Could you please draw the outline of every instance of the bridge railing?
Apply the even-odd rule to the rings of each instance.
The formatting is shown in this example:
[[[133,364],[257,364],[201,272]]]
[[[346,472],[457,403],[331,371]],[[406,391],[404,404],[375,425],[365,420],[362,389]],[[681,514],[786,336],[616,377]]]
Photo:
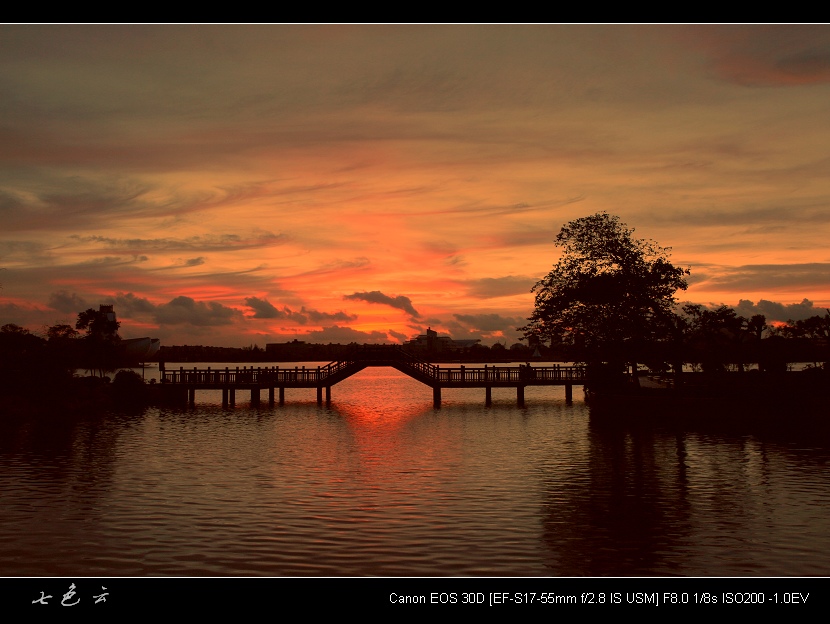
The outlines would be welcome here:
[[[349,368],[356,363],[352,360],[343,360],[329,363],[329,364],[323,367],[319,367],[321,380],[331,376],[344,370]]]
[[[349,364],[360,362],[398,362],[411,371],[436,380],[438,367],[422,360],[398,346],[386,345],[363,345],[350,352],[348,360]]]
[[[240,385],[276,385],[297,383],[312,384],[323,384],[333,376],[360,363],[353,360],[344,360],[313,368],[296,366],[292,368],[270,367],[251,367],[215,369],[189,369],[167,370],[162,372],[162,382],[172,384],[229,386]],[[583,383],[585,378],[585,367],[569,366],[533,367],[521,365],[516,367],[502,366],[466,367],[442,367],[421,361],[414,357],[401,357],[397,359],[408,368],[439,383],[531,383],[536,382]]]
[[[268,367],[251,367],[215,369],[186,369],[181,367],[177,370],[167,370],[163,372],[161,381],[165,383],[195,385],[261,385],[285,383],[315,383],[323,381],[330,376],[350,366],[353,362],[334,362],[327,365],[314,368],[296,366],[292,368],[282,368],[278,366]]]
[[[435,378],[438,382],[459,383],[469,382],[474,383],[515,383],[540,381],[563,382],[580,382],[585,379],[584,367],[565,367],[561,366],[549,367],[531,367],[527,366],[509,367],[490,366],[480,367],[468,367],[462,366],[450,368],[437,368]]]
[[[566,381],[573,380],[584,381],[586,376],[585,367],[579,366],[557,366],[547,367],[535,367],[525,368],[530,379],[557,381]]]
[[[430,378],[437,379],[439,367],[431,364],[414,360],[410,361],[404,360],[402,362],[405,366],[405,367]]]

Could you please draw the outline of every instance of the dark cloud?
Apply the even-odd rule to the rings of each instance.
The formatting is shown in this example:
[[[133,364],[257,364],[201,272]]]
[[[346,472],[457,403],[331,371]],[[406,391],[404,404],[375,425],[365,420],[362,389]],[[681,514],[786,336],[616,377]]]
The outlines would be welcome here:
[[[93,306],[75,293],[71,293],[62,290],[51,294],[48,300],[49,307],[64,313],[79,313]]]
[[[12,193],[4,189],[0,189],[0,215],[6,216],[12,214],[18,210],[22,203],[19,197]]]
[[[823,290],[830,281],[830,263],[806,263],[804,264],[767,265],[748,265],[736,267],[721,267],[719,271],[707,280],[699,283],[705,284],[706,290],[745,291],[757,291],[799,288],[814,288]]]
[[[558,200],[550,200],[538,202],[530,204],[524,202],[516,204],[493,209],[488,216],[514,215],[520,213],[548,210],[554,207],[559,207],[582,202],[586,199],[585,195],[579,195]]]
[[[555,208],[584,201],[586,197],[581,195],[563,199],[543,200],[531,204],[524,202],[513,204],[492,204],[484,202],[473,202],[441,208],[430,208],[411,212],[407,214],[420,216],[441,215],[467,215],[471,218],[477,217],[482,218],[491,218],[500,216],[549,210]],[[425,244],[427,248],[439,253],[451,243],[443,242]]]
[[[263,231],[258,231],[246,236],[230,234],[195,236],[184,238],[128,239],[120,239],[102,236],[83,236],[74,235],[70,237],[80,242],[95,243],[114,249],[124,249],[147,252],[160,251],[215,251],[249,249],[274,246],[285,242],[286,237]],[[204,257],[199,257],[187,261],[186,266],[195,266],[204,262]]]
[[[306,336],[310,342],[319,343],[352,343],[350,342],[377,344],[390,342],[387,334],[379,331],[365,332],[346,327],[335,326],[324,327],[320,330],[309,332]]]
[[[408,338],[405,334],[401,333],[391,330],[389,330],[388,333],[390,335],[401,343],[407,342]]]
[[[428,241],[423,244],[424,248],[428,251],[435,254],[445,256],[451,256],[455,254],[459,251],[457,245],[447,241],[442,240],[440,241]]]
[[[824,84],[830,82],[830,43],[825,26],[805,24],[786,25],[705,27],[693,29],[696,34],[702,34],[697,43],[708,47],[711,54],[711,65],[717,75],[722,79],[745,86],[758,87],[776,87]]]
[[[0,303],[0,325],[4,325],[8,323],[18,324],[22,326],[26,323],[31,323],[31,310],[26,309],[14,303],[8,302],[6,303]]]
[[[306,315],[312,322],[335,321],[345,322],[352,321],[357,319],[357,315],[351,315],[341,311],[334,313],[319,312],[315,310],[302,307],[301,309],[301,313]]]
[[[132,293],[119,293],[114,297],[106,299],[106,303],[115,305],[117,312],[122,314],[126,317],[133,317],[143,315],[155,315],[158,309],[156,305],[152,303],[147,299],[142,297],[138,297]]]
[[[345,295],[343,299],[356,300],[360,300],[372,303],[387,305],[394,308],[403,310],[413,317],[419,317],[420,315],[414,308],[409,298],[401,295],[396,297],[386,295],[379,291],[373,291],[369,292],[356,292],[350,295]]]
[[[312,270],[298,274],[303,277],[319,276],[351,270],[358,269],[362,269],[370,265],[371,261],[365,257],[359,257],[352,260],[336,260],[325,264]]]
[[[88,227],[92,224],[125,217],[130,218],[145,216],[155,211],[163,213],[165,209],[141,198],[151,189],[147,185],[128,180],[104,181],[74,177],[50,178],[42,173],[38,181],[3,181],[4,187],[0,201],[0,210],[6,231],[64,230],[70,228]]]
[[[509,275],[497,278],[483,278],[467,282],[469,295],[481,298],[490,298],[514,295],[519,294],[529,294],[532,288],[540,279],[527,276],[519,276]]]
[[[498,234],[493,237],[493,243],[500,246],[517,247],[521,247],[547,245],[553,250],[556,235],[561,227],[562,223],[551,223],[549,228],[538,228],[531,230],[520,230]]]
[[[306,324],[310,321],[314,323],[337,321],[346,322],[355,320],[357,316],[348,314],[344,312],[328,313],[302,307],[299,311],[294,311],[284,305],[282,309],[277,308],[266,299],[261,299],[257,297],[250,297],[245,300],[245,304],[255,312],[252,318],[265,319],[277,319],[290,320],[302,325]]]
[[[79,264],[79,266],[88,265],[99,265],[107,267],[119,267],[125,265],[140,263],[148,261],[148,257],[145,255],[134,255],[130,257],[112,256],[108,256],[93,258]]]
[[[260,299],[257,297],[250,297],[245,300],[245,304],[255,312],[253,316],[255,318],[284,318],[283,313],[272,305],[271,303],[264,299]]]
[[[91,161],[104,169],[122,165],[132,169],[130,162],[136,153],[143,152],[140,143],[133,142],[122,154],[121,146],[105,141],[114,141],[113,137],[107,137],[97,149],[105,154],[95,154],[96,150],[67,147],[63,152],[47,142],[31,146],[32,159],[46,159],[48,163],[32,162],[30,168],[20,167],[23,158],[21,143],[31,143],[30,133],[23,137],[7,136],[0,128],[0,215],[6,231],[73,231],[106,228],[116,220],[152,218],[177,219],[188,213],[235,210],[248,202],[283,195],[285,190],[275,186],[273,181],[257,181],[234,185],[203,187],[196,191],[184,191],[174,186],[163,187],[120,173],[105,175],[58,175],[49,173],[63,166],[75,168],[80,167],[83,156],[92,154]],[[242,237],[232,247],[259,247],[280,243],[284,237],[264,236]],[[134,245],[143,241],[107,239],[100,236],[101,241],[116,245]],[[166,138],[158,148],[164,157],[170,147]],[[178,247],[173,248],[199,248],[198,244],[189,246],[186,240]],[[8,148],[9,142],[16,143],[20,150],[16,153]],[[188,145],[180,149],[189,153],[194,146]],[[149,162],[160,155],[146,154]]]
[[[757,314],[763,314],[766,318],[767,322],[776,321],[802,320],[817,315],[823,315],[828,311],[824,308],[814,306],[813,302],[805,298],[800,303],[786,304],[761,299],[757,304],[749,300],[741,300],[734,308],[738,314],[747,318]]]
[[[8,257],[17,258],[24,258],[28,260],[37,260],[42,259],[47,249],[46,245],[42,243],[31,241],[22,241],[0,240],[0,258],[4,259]]]
[[[519,317],[507,317],[492,313],[494,314],[478,314],[472,315],[454,314],[453,316],[459,323],[468,328],[484,332],[513,331],[517,325],[522,325],[526,323],[526,319]]]
[[[776,66],[790,81],[800,84],[810,84],[830,82],[830,46],[825,46],[825,50],[808,50],[778,59]]]
[[[114,305],[119,318],[142,318],[150,320],[160,325],[189,325],[199,327],[209,327],[227,325],[244,318],[239,310],[214,302],[201,302],[186,296],[179,296],[164,304],[156,305],[146,298],[137,296],[131,292],[99,297],[94,305],[74,293],[61,291],[50,294],[48,306],[61,312],[75,314],[91,307],[97,307],[98,303]]]
[[[450,337],[456,340],[483,340],[490,335],[488,332],[481,332],[471,328],[455,320],[452,320],[443,324],[447,328]]]
[[[243,293],[268,291],[276,297],[277,293],[285,303],[299,307],[302,301],[293,299],[293,293],[279,289],[272,274],[260,266],[244,268],[234,271],[203,271],[200,267],[172,269],[172,264],[157,268],[147,268],[146,256],[111,256],[99,257],[69,253],[63,257],[70,262],[58,263],[55,259],[26,267],[21,261],[8,264],[8,270],[0,271],[0,282],[3,287],[0,295],[22,300],[46,302],[51,292],[64,289],[75,292],[88,303],[96,306],[104,301],[104,297],[112,297],[114,292],[126,292],[141,293],[157,304],[161,293],[177,292],[198,293],[222,289]],[[229,300],[220,300],[223,304],[235,307],[239,296]],[[186,273],[185,282],[179,282],[177,274]],[[84,260],[73,262],[79,256]]]
[[[228,325],[242,318],[241,312],[233,308],[228,307],[215,302],[198,302],[188,296],[179,296],[167,303],[157,306],[155,310],[155,318],[158,323],[171,325],[184,324],[199,326],[215,326]]]
[[[490,314],[473,314],[469,315],[453,314],[454,319],[446,324],[453,338],[458,339],[477,339],[494,341],[507,340],[512,343],[520,339],[521,334],[516,328],[526,324],[527,320],[522,317],[507,317],[492,313]]]
[[[830,213],[823,203],[806,202],[799,204],[757,206],[744,208],[716,209],[695,208],[686,210],[682,209],[667,210],[661,209],[642,213],[642,220],[657,224],[687,225],[707,228],[726,226],[738,226],[747,229],[743,231],[781,231],[789,227],[801,224],[819,226],[830,223]]]
[[[609,206],[633,226],[641,224],[679,249],[689,240],[699,258],[721,249],[748,248],[744,262],[778,262],[792,247],[805,251],[799,258],[824,262],[822,239],[830,224],[826,198],[826,115],[819,96],[830,72],[830,42],[827,25],[671,27],[633,26],[284,26],[256,27],[0,25],[0,222],[4,235],[46,243],[0,242],[2,296],[33,308],[61,287],[97,306],[99,292],[132,291],[165,302],[176,292],[213,299],[257,319],[295,319],[288,324],[349,325],[352,318],[328,298],[344,294],[405,311],[402,320],[443,327],[470,298],[522,297],[557,257],[554,239],[562,222]],[[823,302],[827,296],[827,270],[775,271],[767,267],[707,267],[695,263],[695,282],[727,296],[784,299],[785,286]],[[353,290],[360,285],[408,290],[375,273],[403,267],[412,273],[410,284],[442,277],[463,297],[448,309],[446,296],[418,302],[444,317],[442,322],[422,319],[409,298]],[[178,341],[188,333],[235,341],[241,336],[180,324],[169,327]],[[119,309],[155,318],[156,305],[136,296]],[[471,315],[453,319],[453,331],[477,331]],[[299,244],[283,254],[266,249],[287,242],[289,232]],[[423,244],[438,258],[418,262]],[[253,291],[261,296],[246,308],[241,302]],[[277,279],[304,295],[277,290]],[[464,262],[487,273],[465,274]],[[277,233],[249,232],[254,223]],[[341,273],[359,273],[358,279],[339,280]],[[498,261],[500,268],[490,273],[485,264]]]
[[[269,301],[255,297],[250,297],[245,300],[245,304],[254,311],[253,318],[262,319],[275,319],[290,320],[302,325],[308,323],[308,317],[301,313],[293,311],[285,305],[282,309],[275,308]]]

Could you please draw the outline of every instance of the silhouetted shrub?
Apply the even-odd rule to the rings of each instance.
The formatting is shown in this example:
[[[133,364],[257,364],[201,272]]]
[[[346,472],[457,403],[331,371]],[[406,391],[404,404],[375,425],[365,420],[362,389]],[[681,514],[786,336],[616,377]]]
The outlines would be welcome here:
[[[121,406],[138,406],[142,405],[146,402],[147,396],[146,388],[144,382],[141,377],[133,371],[123,370],[117,373],[112,384],[114,398],[117,404]]]

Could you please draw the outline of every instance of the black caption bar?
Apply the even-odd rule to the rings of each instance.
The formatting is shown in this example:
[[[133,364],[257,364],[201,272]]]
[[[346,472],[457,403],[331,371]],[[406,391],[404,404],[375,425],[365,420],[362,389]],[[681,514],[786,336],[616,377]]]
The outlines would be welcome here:
[[[357,614],[483,610],[553,612],[565,609],[572,612],[660,610],[665,613],[692,609],[713,612],[725,609],[782,610],[801,615],[816,607],[827,608],[829,579],[821,577],[787,578],[407,578],[79,578],[0,578],[0,602],[5,610],[67,612],[72,610],[121,611],[165,610],[177,606],[193,611],[209,611],[221,608],[242,612],[266,607],[277,613],[284,609],[301,610],[304,615],[336,612]]]

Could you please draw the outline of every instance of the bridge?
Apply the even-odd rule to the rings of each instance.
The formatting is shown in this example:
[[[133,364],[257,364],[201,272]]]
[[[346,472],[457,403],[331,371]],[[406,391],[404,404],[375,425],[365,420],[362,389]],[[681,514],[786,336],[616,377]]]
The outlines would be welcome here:
[[[285,403],[285,388],[316,388],[318,404],[322,404],[324,392],[327,404],[331,401],[331,387],[368,367],[392,367],[432,388],[434,405],[440,407],[443,388],[485,388],[485,403],[490,406],[492,399],[492,388],[508,387],[517,389],[517,405],[524,406],[524,391],[527,386],[564,385],[568,402],[572,401],[573,386],[585,384],[585,368],[577,366],[532,366],[528,365],[468,367],[463,365],[452,367],[443,367],[426,362],[396,346],[358,346],[347,358],[317,367],[253,367],[214,369],[189,369],[167,370],[160,364],[161,383],[170,391],[194,404],[196,389],[221,389],[223,406],[234,404],[236,390],[249,390],[252,404],[259,404],[261,390],[269,389],[269,404],[274,404],[276,390],[280,406]]]

